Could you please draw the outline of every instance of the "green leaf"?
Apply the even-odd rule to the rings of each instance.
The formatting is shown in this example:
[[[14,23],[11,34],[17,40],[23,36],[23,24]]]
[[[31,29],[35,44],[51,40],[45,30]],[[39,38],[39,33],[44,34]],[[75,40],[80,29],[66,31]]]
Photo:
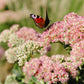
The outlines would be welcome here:
[[[18,65],[16,62],[12,71],[15,75],[16,73],[16,80],[19,82],[21,82],[24,77],[23,73],[21,69]]]
[[[15,63],[15,64],[12,71],[14,74],[23,74],[22,70],[21,69],[18,64],[19,63]]]

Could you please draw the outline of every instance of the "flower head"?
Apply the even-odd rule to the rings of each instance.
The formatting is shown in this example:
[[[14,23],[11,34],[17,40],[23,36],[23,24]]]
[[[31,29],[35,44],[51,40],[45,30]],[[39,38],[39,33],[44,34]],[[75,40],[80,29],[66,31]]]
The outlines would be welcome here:
[[[17,34],[18,38],[21,38],[27,41],[28,40],[39,41],[41,36],[41,34],[36,32],[33,28],[22,27],[21,29],[16,32],[16,36]]]
[[[84,28],[84,17],[82,16],[78,16],[78,15],[74,13],[71,13],[65,16],[63,21],[53,23],[50,27],[49,30],[43,32],[42,37],[44,42],[45,40],[46,43],[53,42],[57,42],[58,41],[65,42],[65,44],[70,44],[70,46],[72,46],[76,43],[82,40],[83,38],[84,40],[84,33],[80,30],[83,30]]]
[[[39,58],[34,58],[32,59],[28,62],[26,62],[24,67],[23,68],[24,73],[26,73],[28,77],[31,77],[32,75],[36,77],[39,81],[42,80],[46,81],[44,82],[49,82],[49,84],[51,80],[51,83],[57,83],[59,81],[62,83],[68,82],[66,81],[70,78],[67,77],[69,76],[67,72],[66,71],[65,67],[62,65],[58,63],[55,63],[55,62],[51,60],[51,58],[45,55],[43,56],[42,56]]]

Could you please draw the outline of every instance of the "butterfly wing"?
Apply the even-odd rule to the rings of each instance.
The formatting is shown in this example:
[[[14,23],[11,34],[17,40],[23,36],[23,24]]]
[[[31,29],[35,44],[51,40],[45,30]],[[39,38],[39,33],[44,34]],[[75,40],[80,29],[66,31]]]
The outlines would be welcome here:
[[[45,28],[50,22],[50,21],[48,17],[47,10],[46,11],[46,17],[45,24]]]
[[[42,18],[38,18],[34,20],[36,25],[41,28],[44,28],[45,26],[45,20]]]
[[[37,15],[37,16],[33,14],[30,14],[30,16],[34,21],[36,25],[37,26],[41,28],[44,28],[45,24],[45,20],[41,17]]]
[[[30,14],[30,16],[34,21],[36,25],[37,26],[41,28],[42,28],[46,27],[49,23],[50,22],[48,17],[47,10],[46,12],[46,20],[41,17],[37,15],[37,16],[33,14]]]

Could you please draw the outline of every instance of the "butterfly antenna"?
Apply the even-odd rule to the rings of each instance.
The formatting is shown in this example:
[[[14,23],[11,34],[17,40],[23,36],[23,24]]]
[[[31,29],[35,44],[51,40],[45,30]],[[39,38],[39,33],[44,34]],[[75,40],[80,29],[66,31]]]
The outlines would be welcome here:
[[[50,22],[50,21],[48,17],[47,10],[46,11],[46,17],[45,24],[45,28]]]

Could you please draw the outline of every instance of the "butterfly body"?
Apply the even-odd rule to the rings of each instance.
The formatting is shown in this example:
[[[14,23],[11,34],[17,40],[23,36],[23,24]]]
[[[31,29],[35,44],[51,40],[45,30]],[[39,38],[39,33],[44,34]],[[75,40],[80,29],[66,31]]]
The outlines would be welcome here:
[[[40,28],[45,28],[49,23],[50,22],[46,11],[46,19],[43,18],[37,15],[31,14],[30,15],[30,16],[34,21],[37,27],[38,26]]]

